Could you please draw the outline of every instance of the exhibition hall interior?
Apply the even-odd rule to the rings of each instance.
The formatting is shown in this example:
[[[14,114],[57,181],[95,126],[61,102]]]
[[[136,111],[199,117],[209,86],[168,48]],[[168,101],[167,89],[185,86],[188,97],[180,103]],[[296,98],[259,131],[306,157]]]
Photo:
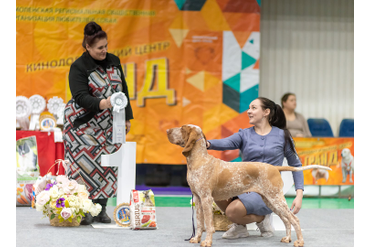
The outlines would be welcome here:
[[[15,28],[16,73],[15,82],[16,112],[16,213],[14,245],[21,247],[32,247],[55,242],[70,246],[187,246],[191,243],[202,246],[324,246],[347,247],[355,245],[354,228],[355,173],[354,168],[355,144],[354,133],[355,89],[354,80],[354,0],[301,0],[153,0],[79,1],[17,0]]]

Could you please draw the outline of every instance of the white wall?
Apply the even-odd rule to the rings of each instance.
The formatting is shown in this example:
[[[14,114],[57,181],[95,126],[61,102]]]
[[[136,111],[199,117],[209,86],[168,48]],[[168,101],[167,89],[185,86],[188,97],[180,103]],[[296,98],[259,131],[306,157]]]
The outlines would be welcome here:
[[[261,13],[261,51],[259,96],[267,97],[280,104],[280,99],[285,92],[294,92],[297,96],[297,111],[303,114],[306,118],[325,118],[330,122],[334,135],[338,137],[340,121],[344,118],[354,118],[354,0],[262,0]]]

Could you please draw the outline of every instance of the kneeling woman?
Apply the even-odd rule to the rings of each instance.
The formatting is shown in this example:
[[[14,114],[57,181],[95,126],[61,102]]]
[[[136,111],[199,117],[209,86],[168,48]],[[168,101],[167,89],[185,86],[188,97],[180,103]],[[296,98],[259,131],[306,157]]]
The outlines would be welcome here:
[[[299,158],[296,153],[290,133],[286,128],[286,121],[284,113],[280,106],[267,98],[260,97],[251,102],[248,112],[250,123],[255,126],[245,129],[241,129],[236,133],[226,138],[217,140],[209,140],[206,148],[214,150],[225,150],[240,149],[242,153],[242,157],[243,161],[256,162],[262,162],[281,167],[285,156],[290,166],[301,167],[302,165]],[[224,233],[223,238],[232,239],[249,236],[246,225],[255,221],[263,237],[272,237],[274,229],[272,223],[271,211],[265,204],[260,195],[254,192],[242,194],[226,201],[217,201],[216,203],[220,208],[233,223],[228,231]],[[293,172],[293,178],[295,183],[296,197],[293,202],[291,208],[294,214],[298,213],[302,205],[303,189],[303,171],[298,172]]]

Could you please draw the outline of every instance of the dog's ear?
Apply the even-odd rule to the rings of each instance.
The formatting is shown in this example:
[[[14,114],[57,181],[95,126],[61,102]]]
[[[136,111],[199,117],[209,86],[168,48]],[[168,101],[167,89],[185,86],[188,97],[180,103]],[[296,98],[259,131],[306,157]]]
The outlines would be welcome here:
[[[197,138],[197,134],[196,131],[191,128],[188,127],[186,130],[186,131],[185,135],[189,135],[188,136],[187,141],[183,150],[182,153],[185,157],[189,156],[189,154],[193,147],[195,143]],[[186,136],[185,137],[184,139],[186,139]]]
[[[206,137],[203,132],[202,130],[202,134],[201,132],[203,139],[204,137],[205,143],[207,143],[207,141]]]

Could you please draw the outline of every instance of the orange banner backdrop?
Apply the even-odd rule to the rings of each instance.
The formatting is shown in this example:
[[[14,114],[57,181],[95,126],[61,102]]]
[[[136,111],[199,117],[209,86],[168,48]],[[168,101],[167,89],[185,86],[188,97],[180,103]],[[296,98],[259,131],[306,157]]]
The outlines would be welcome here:
[[[65,103],[71,99],[68,83],[69,66],[82,54],[83,27],[90,21],[96,21],[108,33],[108,52],[115,54],[120,58],[126,76],[134,118],[131,130],[127,137],[127,141],[137,142],[137,163],[176,164],[186,164],[180,148],[168,142],[165,129],[190,123],[200,126],[209,139],[222,138],[249,126],[246,111],[249,102],[258,96],[260,7],[257,0],[240,1],[232,0],[155,0],[141,1],[131,0],[101,1],[82,1],[16,0],[16,16],[17,96],[29,97],[37,93],[47,100],[55,96],[61,97]],[[216,157],[232,160],[238,158],[238,152],[213,152]],[[225,52],[224,43],[227,39],[227,48],[237,52]],[[224,63],[225,57],[230,62]]]
[[[304,171],[304,181],[306,185],[354,185],[354,138],[299,138],[295,137],[294,139],[298,155],[301,160],[303,166],[315,164],[331,167],[332,171],[327,171],[319,169],[308,170]]]

